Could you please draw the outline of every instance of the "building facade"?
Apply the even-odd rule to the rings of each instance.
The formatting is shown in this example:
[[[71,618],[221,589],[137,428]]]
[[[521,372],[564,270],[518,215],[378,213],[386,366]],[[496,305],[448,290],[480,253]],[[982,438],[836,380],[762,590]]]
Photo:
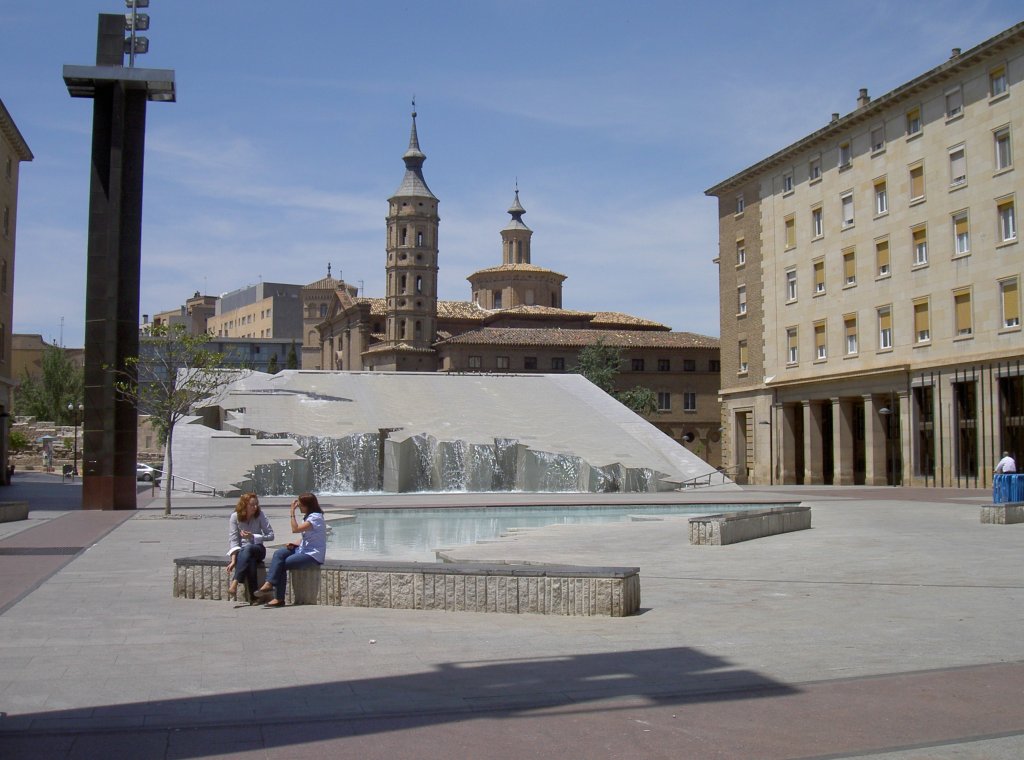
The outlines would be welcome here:
[[[618,379],[620,391],[640,385],[657,393],[658,411],[649,418],[658,428],[712,464],[719,465],[720,418],[717,397],[719,382],[719,343],[715,338],[670,330],[659,323],[622,313],[573,311],[562,307],[562,285],[567,276],[533,263],[532,232],[524,222],[518,187],[508,212],[512,219],[501,231],[501,263],[469,275],[471,301],[446,301],[437,298],[439,202],[427,185],[421,170],[426,157],[420,148],[414,113],[409,147],[403,157],[406,172],[397,192],[389,199],[386,235],[386,295],[382,298],[357,297],[355,290],[339,282],[325,316],[316,326],[320,351],[315,359],[309,350],[314,337],[307,324],[303,368],[334,370],[547,373],[572,371],[583,348],[601,342],[621,350],[624,363]]]
[[[261,282],[225,294],[216,299],[215,314],[208,319],[206,332],[214,336],[225,338],[302,340],[303,317],[300,285],[280,283]]]
[[[1015,168],[1024,152],[1024,23],[964,52],[956,49],[948,61],[873,101],[862,89],[855,110],[707,190],[718,199],[720,318],[721,323],[723,463],[743,483],[987,486],[1002,451],[1024,454],[1024,344],[1020,323],[1020,291],[1024,259],[1017,226],[1024,176]]]
[[[12,362],[12,337],[15,253],[18,188],[21,163],[33,160],[33,155],[4,104],[0,100],[0,483],[8,484],[8,438],[13,389],[17,381]]]

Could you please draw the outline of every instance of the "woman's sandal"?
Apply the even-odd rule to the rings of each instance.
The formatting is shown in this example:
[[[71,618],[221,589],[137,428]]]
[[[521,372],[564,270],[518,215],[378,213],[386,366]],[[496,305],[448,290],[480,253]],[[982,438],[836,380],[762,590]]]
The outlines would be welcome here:
[[[280,608],[285,606],[285,602],[276,599],[272,599],[272,600],[268,602],[263,606],[266,608]]]

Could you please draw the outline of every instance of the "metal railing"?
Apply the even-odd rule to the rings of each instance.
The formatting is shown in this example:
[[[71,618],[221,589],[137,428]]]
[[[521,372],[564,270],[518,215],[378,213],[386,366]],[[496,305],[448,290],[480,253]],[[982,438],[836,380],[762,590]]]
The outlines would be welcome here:
[[[179,475],[173,475],[170,480],[169,488],[172,492],[188,492],[194,495],[205,495],[223,498],[226,494],[212,485],[202,483]],[[167,480],[162,476],[154,479],[152,484],[154,496],[161,482]],[[179,486],[179,480],[187,484],[183,487]]]
[[[708,487],[712,485],[723,484],[730,480],[734,480],[737,468],[724,468],[702,474],[681,482],[676,490],[683,490],[687,488]],[[719,482],[714,482],[717,478]]]

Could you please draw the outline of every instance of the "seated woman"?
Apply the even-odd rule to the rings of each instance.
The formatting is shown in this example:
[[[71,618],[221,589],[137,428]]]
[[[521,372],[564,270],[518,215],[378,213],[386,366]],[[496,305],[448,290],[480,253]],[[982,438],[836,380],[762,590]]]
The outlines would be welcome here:
[[[230,560],[226,569],[231,576],[228,592],[230,599],[237,600],[238,581],[243,581],[250,595],[250,603],[255,603],[251,597],[257,581],[257,566],[266,557],[266,549],[263,542],[274,540],[274,533],[268,518],[260,509],[257,495],[253,493],[243,493],[229,519],[229,551]]]
[[[316,497],[311,493],[303,493],[291,503],[290,524],[292,532],[302,534],[301,544],[289,543],[275,552],[267,576],[267,582],[256,592],[260,597],[266,599],[273,593],[273,598],[264,606],[272,608],[284,606],[287,586],[287,571],[314,564],[322,564],[325,558],[326,548],[326,526],[323,514]],[[302,510],[303,521],[299,523],[296,517],[296,510]]]

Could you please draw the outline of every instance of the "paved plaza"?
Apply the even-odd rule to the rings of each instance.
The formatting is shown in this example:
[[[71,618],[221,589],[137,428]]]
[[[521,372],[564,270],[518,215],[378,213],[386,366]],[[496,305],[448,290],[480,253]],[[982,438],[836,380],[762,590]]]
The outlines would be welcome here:
[[[78,512],[79,487],[49,476],[18,473],[1,498],[31,500],[30,520],[0,526],[0,758],[592,758],[1016,758],[1024,756],[1024,525],[982,525],[978,506],[990,500],[986,491],[878,488],[750,488],[751,497],[801,501],[813,509],[813,529],[722,547],[688,545],[686,520],[552,527],[450,551],[460,559],[640,566],[642,613],[628,618],[583,618],[328,607],[264,608],[171,598],[173,558],[225,552],[229,504],[223,500],[175,498],[175,516],[162,518],[162,500],[145,491],[137,513]],[[480,495],[326,497],[333,510],[366,506],[480,503]],[[595,503],[609,496],[584,495],[483,496],[485,503],[525,502]],[[266,509],[282,540],[287,540],[287,499],[266,499]],[[630,495],[633,505],[702,498],[699,494]]]

